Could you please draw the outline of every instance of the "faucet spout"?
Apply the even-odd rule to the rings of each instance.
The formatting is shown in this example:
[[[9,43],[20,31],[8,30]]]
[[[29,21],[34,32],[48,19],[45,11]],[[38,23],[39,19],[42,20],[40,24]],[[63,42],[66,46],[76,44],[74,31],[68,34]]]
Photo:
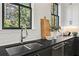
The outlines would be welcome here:
[[[24,40],[27,36],[28,35],[27,28],[23,28],[23,26],[21,26],[21,43],[23,43],[23,38]],[[23,36],[23,30],[25,30],[26,34],[26,36]]]

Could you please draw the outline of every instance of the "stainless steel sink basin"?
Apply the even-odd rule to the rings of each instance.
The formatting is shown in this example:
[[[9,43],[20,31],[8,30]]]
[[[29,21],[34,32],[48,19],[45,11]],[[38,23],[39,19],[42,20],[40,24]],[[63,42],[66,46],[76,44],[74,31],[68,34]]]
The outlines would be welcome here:
[[[19,45],[21,46],[9,47],[11,48],[6,48],[6,52],[7,51],[9,55],[16,55],[14,56],[18,55],[22,55],[21,54],[26,52],[30,50],[23,45]]]
[[[10,55],[15,55],[13,56],[20,55],[23,53],[30,51],[30,50],[39,48],[44,45],[40,44],[41,43],[30,43],[28,44],[22,45],[13,47],[7,48],[6,49],[7,53]]]
[[[37,48],[35,49],[42,47],[43,45],[39,43],[31,43],[23,45],[30,50],[33,49]]]

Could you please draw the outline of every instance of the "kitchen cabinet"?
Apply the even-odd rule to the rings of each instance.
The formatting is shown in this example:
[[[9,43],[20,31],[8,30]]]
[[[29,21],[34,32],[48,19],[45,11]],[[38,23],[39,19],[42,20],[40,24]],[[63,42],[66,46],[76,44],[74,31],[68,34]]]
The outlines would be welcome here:
[[[48,48],[35,52],[31,54],[28,55],[31,56],[51,56],[52,55],[52,51],[51,53],[52,49],[53,48],[49,47]]]
[[[75,38],[70,38],[72,39],[69,39],[63,42],[57,44],[52,47],[52,56],[73,56],[74,54],[75,52],[76,54],[74,47],[75,49],[74,44],[75,46],[74,39]],[[78,42],[78,41],[77,40],[77,42]]]
[[[64,42],[64,56],[73,56],[74,52],[73,47],[74,49],[73,44],[74,39],[72,39],[74,38],[70,39]]]
[[[45,49],[40,51],[39,51],[36,53],[34,54],[41,56],[51,56],[52,55],[51,50],[52,52],[52,48],[50,47]]]
[[[79,37],[74,37],[74,41],[73,48],[74,56],[79,56]]]
[[[60,42],[62,43],[59,43],[53,46],[52,49],[52,56],[63,56],[64,54],[64,42]]]

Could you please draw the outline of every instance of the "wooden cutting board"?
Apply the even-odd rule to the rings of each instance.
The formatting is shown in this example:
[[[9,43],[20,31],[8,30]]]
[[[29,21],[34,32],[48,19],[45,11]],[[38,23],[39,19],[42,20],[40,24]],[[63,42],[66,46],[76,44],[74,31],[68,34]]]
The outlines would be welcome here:
[[[51,35],[50,32],[50,27],[49,20],[45,18],[43,19],[41,19],[41,35],[42,39],[46,39],[46,37]]]

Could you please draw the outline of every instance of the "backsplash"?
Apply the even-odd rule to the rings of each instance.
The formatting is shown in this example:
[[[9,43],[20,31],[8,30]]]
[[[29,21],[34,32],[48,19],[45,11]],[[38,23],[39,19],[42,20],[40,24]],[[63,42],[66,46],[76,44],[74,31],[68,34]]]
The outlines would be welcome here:
[[[15,30],[0,30],[0,46],[5,45],[16,43],[20,42],[21,36],[21,30],[13,29]],[[40,39],[41,38],[40,34],[40,30],[28,30],[28,35],[26,39],[24,39],[24,41],[28,41]]]

